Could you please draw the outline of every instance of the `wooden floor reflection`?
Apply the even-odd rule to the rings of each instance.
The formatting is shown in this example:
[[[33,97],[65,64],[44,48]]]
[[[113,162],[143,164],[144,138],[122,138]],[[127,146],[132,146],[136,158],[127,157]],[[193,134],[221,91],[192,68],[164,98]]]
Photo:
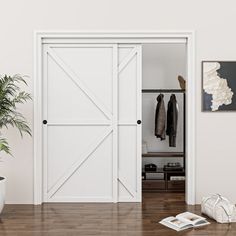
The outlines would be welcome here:
[[[163,236],[181,235],[196,236],[236,236],[236,224],[229,225],[227,224],[217,224],[211,220],[211,225],[201,228],[188,230],[178,233],[163,226],[158,223],[162,218],[172,215],[188,210],[200,214],[200,206],[187,206],[184,202],[184,195],[180,193],[171,194],[165,193],[143,193],[143,203],[118,203],[120,204],[104,203],[95,204],[91,203],[86,204],[68,203],[48,203],[41,206],[25,205],[6,205],[1,217],[0,230],[0,235],[12,235],[21,236],[36,235],[70,236],[79,235],[83,236],[88,235],[97,235],[110,236],[114,235],[125,236],[142,236],[140,235],[151,236],[156,235]]]

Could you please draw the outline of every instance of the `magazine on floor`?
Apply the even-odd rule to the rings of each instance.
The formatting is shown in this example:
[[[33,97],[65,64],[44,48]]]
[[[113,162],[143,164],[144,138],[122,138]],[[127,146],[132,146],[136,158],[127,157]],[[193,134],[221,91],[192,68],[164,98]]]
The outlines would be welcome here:
[[[186,229],[204,226],[210,224],[204,217],[188,212],[184,212],[184,213],[179,214],[174,217],[172,216],[165,218],[159,222],[159,223],[177,231],[181,231]]]

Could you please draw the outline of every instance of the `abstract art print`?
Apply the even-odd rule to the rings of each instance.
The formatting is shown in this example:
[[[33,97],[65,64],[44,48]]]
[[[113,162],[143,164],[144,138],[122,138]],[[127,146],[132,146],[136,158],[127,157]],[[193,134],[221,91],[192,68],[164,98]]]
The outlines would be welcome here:
[[[236,111],[236,61],[202,61],[202,87],[203,111]]]

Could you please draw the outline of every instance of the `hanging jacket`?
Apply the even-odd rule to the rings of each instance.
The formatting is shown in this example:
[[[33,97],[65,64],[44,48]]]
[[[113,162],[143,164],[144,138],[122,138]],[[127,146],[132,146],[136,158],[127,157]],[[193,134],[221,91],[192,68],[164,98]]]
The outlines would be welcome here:
[[[169,137],[169,146],[172,147],[176,147],[176,137],[177,131],[178,113],[178,106],[175,94],[172,94],[168,103],[167,116],[167,126],[166,133]]]
[[[164,96],[165,95],[161,94],[157,97],[157,103],[155,117],[155,136],[160,139],[163,140],[165,139],[165,132],[166,114],[164,100]]]

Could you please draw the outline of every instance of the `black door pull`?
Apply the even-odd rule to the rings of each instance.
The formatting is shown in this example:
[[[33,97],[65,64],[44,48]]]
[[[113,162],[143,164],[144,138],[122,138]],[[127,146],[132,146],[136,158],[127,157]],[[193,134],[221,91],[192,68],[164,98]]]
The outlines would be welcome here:
[[[137,124],[141,124],[141,120],[137,120]]]
[[[47,124],[47,120],[43,120],[43,124]]]

